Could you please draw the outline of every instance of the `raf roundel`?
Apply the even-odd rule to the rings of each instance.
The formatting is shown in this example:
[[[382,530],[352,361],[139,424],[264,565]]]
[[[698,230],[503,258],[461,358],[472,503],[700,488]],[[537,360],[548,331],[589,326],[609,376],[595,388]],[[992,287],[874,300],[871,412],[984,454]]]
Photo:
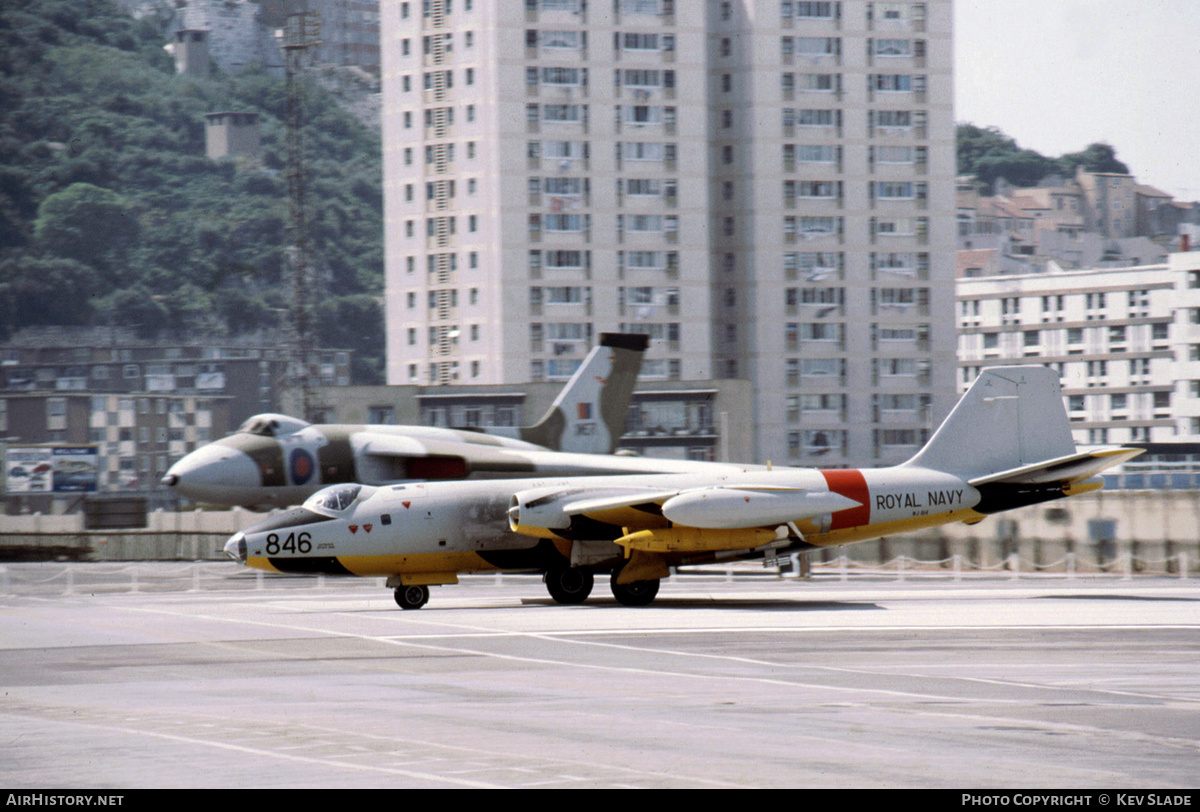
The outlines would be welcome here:
[[[292,480],[295,485],[304,485],[310,480],[315,469],[313,457],[306,449],[298,448],[293,450],[290,456],[290,471]]]

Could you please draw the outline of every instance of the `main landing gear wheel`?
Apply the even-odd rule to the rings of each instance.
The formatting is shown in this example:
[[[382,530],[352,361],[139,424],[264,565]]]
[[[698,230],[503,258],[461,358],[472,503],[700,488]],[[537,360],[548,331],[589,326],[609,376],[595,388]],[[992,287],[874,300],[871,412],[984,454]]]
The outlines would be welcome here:
[[[594,577],[591,571],[574,568],[561,567],[547,571],[544,578],[549,594],[556,603],[570,605],[583,603],[589,596],[594,584]]]
[[[650,604],[655,598],[659,590],[660,584],[660,579],[638,581],[627,584],[618,584],[617,579],[621,570],[613,571],[610,584],[612,593],[618,602],[626,606],[644,606]]]
[[[410,585],[397,587],[394,592],[394,598],[399,607],[405,610],[413,610],[418,609],[425,605],[429,599],[429,587],[421,585]]]

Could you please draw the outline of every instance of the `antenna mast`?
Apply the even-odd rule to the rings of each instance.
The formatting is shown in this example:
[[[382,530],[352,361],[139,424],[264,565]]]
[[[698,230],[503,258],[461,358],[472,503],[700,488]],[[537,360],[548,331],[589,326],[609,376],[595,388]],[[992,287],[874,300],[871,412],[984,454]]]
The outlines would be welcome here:
[[[310,244],[306,215],[306,174],[303,149],[302,108],[298,75],[305,68],[308,50],[320,44],[320,15],[316,12],[299,12],[287,17],[280,44],[285,56],[287,157],[286,173],[289,205],[289,227],[291,242],[287,250],[293,288],[290,331],[288,346],[288,376],[293,382],[293,389],[300,391],[300,416],[306,420],[311,419],[310,411],[312,379],[311,337],[312,323],[312,270]]]

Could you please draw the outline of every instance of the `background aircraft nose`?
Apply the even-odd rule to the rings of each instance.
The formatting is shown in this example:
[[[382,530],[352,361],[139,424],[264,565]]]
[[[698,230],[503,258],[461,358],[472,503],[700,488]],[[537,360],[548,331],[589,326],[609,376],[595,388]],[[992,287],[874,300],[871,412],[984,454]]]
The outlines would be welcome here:
[[[261,487],[261,477],[258,467],[248,455],[236,449],[214,443],[200,448],[184,457],[169,469],[162,482],[180,494],[196,501],[235,504],[246,496],[246,489]]]

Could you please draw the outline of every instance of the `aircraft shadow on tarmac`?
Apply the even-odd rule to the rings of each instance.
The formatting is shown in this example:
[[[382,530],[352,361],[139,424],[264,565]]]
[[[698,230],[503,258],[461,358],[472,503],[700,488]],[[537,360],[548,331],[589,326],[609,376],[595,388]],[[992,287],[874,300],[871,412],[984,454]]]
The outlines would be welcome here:
[[[648,609],[697,609],[701,608],[748,609],[759,611],[847,611],[884,610],[877,604],[865,602],[789,599],[752,599],[718,598],[709,599],[686,597],[665,597],[660,595]],[[598,597],[588,599],[584,607],[607,608],[619,606],[615,599]],[[521,598],[522,605],[565,608],[548,598]]]
[[[1100,600],[1156,602],[1166,601],[1187,602],[1196,602],[1200,599],[1176,596],[1125,595],[1108,593],[1109,594],[1084,594],[1046,595],[1045,598],[1050,599],[1079,600]]]
[[[651,607],[643,607],[642,611],[651,611],[655,609],[675,609],[688,610],[716,608],[734,610],[779,611],[883,611],[885,607],[868,602],[786,599],[741,599],[731,598],[713,599],[660,597],[656,599]],[[520,606],[532,608],[539,607],[567,610],[620,608],[620,604],[613,598],[596,597],[576,606],[564,606],[547,597],[519,598]],[[381,611],[392,612],[396,611],[392,606],[381,609],[374,607],[355,610],[362,613],[373,614]],[[475,607],[480,610],[513,608],[508,605],[502,606],[491,604]],[[437,611],[439,607],[436,602],[430,602],[421,613]],[[458,605],[441,605],[442,609],[460,610],[468,607]],[[312,614],[320,614],[323,610],[312,610]]]

